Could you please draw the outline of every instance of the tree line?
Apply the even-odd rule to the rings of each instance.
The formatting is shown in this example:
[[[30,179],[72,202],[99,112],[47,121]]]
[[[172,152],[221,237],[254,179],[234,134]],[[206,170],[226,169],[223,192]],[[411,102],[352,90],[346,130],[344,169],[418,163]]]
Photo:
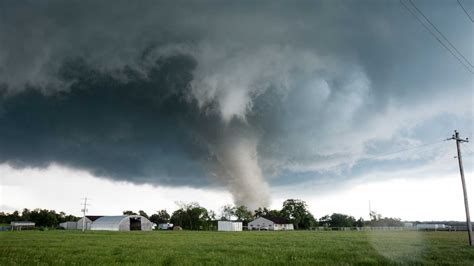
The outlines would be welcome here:
[[[142,209],[137,213],[130,211],[124,211],[123,214],[128,215],[140,215],[146,217],[151,221],[157,224],[164,223],[169,223],[190,230],[214,230],[217,226],[217,220],[235,220],[242,221],[244,226],[256,218],[266,216],[284,218],[290,221],[296,230],[306,230],[318,227],[353,227],[376,226],[402,226],[403,224],[399,218],[395,218],[383,217],[375,212],[371,213],[371,219],[367,221],[362,218],[356,219],[352,216],[344,214],[336,213],[316,219],[308,209],[306,202],[298,199],[288,199],[283,202],[282,208],[278,210],[265,208],[259,208],[253,211],[249,210],[246,206],[242,206],[226,205],[221,208],[221,212],[218,214],[201,206],[197,202],[185,203],[177,203],[179,208],[170,215],[166,210],[161,210],[149,217]]]
[[[277,209],[259,208],[253,211],[244,206],[225,205],[221,209],[219,214],[205,208],[196,202],[187,203],[177,202],[179,208],[170,214],[164,209],[159,211],[149,216],[145,211],[141,210],[136,213],[129,210],[123,212],[124,215],[140,215],[147,218],[152,222],[157,224],[168,223],[190,230],[215,230],[217,227],[217,220],[235,220],[242,221],[244,226],[256,218],[266,216],[284,218],[290,221],[296,230],[307,230],[316,227],[352,227],[375,226],[403,226],[402,222],[397,218],[388,218],[374,212],[370,214],[371,218],[368,222],[362,218],[356,219],[352,216],[344,214],[336,213],[316,219],[309,210],[305,201],[297,199],[288,199],[283,202],[281,209]],[[61,223],[67,221],[76,221],[80,218],[72,215],[67,215],[63,212],[58,213],[54,210],[38,209],[31,210],[25,209],[20,213],[17,211],[10,213],[0,212],[0,224],[8,224],[13,221],[28,221],[35,222],[36,226],[41,227],[56,227]]]
[[[57,213],[55,210],[39,209],[30,210],[26,208],[20,213],[19,211],[15,211],[11,213],[0,212],[0,224],[9,224],[14,221],[29,221],[34,222],[37,227],[57,227],[60,223],[68,221],[76,221],[80,218],[72,215],[67,215],[63,212]]]

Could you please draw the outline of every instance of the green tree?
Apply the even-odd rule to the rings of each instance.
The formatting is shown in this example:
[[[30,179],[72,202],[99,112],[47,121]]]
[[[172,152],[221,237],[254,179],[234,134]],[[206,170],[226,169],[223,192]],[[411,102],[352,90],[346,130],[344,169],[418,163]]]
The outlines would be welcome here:
[[[21,215],[21,219],[24,221],[29,221],[31,220],[30,213],[31,215],[31,211],[28,209],[26,208],[24,208]]]
[[[70,221],[76,221],[78,218],[72,215],[67,215],[63,212],[57,213],[53,210],[41,209],[37,209],[31,210],[25,208],[20,214],[17,210],[10,214],[8,213],[0,212],[0,223],[9,223],[13,221],[29,221],[34,222],[37,227],[57,227],[61,222]]]
[[[208,211],[203,207],[201,207],[196,201],[191,203],[177,203],[180,208],[173,213],[170,220],[174,225],[178,225],[186,229],[195,230],[201,230],[210,228],[210,223],[212,223],[211,217]]]
[[[363,227],[365,223],[365,222],[361,216],[356,222],[356,226],[359,227]]]
[[[299,228],[304,229],[310,229],[316,226],[317,226],[318,223],[314,217],[309,211],[303,218],[299,226]]]
[[[228,205],[224,205],[221,209],[221,219],[224,220],[232,220],[232,219],[235,215],[236,208],[233,206],[229,204]]]
[[[294,225],[296,229],[308,229],[314,226],[316,222],[312,214],[307,210],[307,206],[305,202],[301,200],[295,199],[288,199],[283,203],[283,207],[280,212],[281,216],[290,220]]]
[[[166,223],[168,223],[170,219],[170,214],[169,216],[168,212],[164,209],[157,212],[157,213],[150,216],[150,221],[151,221],[157,224]]]
[[[356,221],[354,217],[348,215],[336,213],[333,213],[330,217],[330,223],[329,221],[330,227],[353,227],[356,225]]]
[[[141,216],[145,217],[145,218],[149,219],[149,218],[148,214],[144,211],[143,210],[139,210],[138,214]]]
[[[58,226],[59,222],[59,214],[57,214],[54,210],[40,209],[36,209],[30,212],[30,217],[32,222],[35,222],[36,226],[43,227],[54,227]]]
[[[211,221],[215,221],[216,219],[216,214],[213,210],[209,210],[208,212],[208,216]]]
[[[134,212],[129,210],[125,210],[127,211],[123,211],[123,215],[136,215],[138,214]]]
[[[246,224],[252,220],[253,218],[252,212],[251,211],[247,209],[247,207],[242,205],[242,206],[235,207],[234,215],[236,216],[238,220],[243,221],[244,224]]]
[[[181,226],[179,227],[185,228],[185,225],[189,224],[189,218],[185,210],[183,209],[179,209],[175,211],[172,214],[170,218],[170,222],[175,226]]]
[[[266,216],[277,217],[281,217],[281,215],[280,211],[276,210],[272,210],[265,208],[267,207],[262,208],[260,207],[254,211],[254,218],[256,218]]]
[[[322,217],[319,220],[319,224],[320,226],[329,227],[330,225],[331,217],[328,215],[326,215]]]
[[[383,217],[381,216],[376,220],[372,220],[367,223],[371,226],[380,227],[398,227],[403,226],[403,223],[402,223],[400,218]]]

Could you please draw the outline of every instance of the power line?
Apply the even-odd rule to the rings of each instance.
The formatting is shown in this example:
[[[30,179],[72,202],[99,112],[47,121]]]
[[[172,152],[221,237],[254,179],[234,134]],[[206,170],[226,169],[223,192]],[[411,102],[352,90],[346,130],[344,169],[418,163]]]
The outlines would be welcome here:
[[[426,30],[428,30],[431,35],[453,56],[472,74],[474,74],[474,72],[450,49],[445,45],[437,35],[421,20],[408,6],[403,3],[403,0],[400,0],[400,3],[411,13]]]
[[[462,61],[460,57],[453,52],[433,31],[433,30],[424,23],[408,6],[403,3],[403,0],[400,0],[400,3],[410,12],[431,35],[449,52],[468,70],[471,74],[474,74],[474,73],[466,63]],[[420,14],[424,17],[426,21],[432,25],[435,29],[459,54],[468,64],[472,66],[472,65],[447,39],[431,22],[414,4],[411,0],[409,0],[410,2]]]
[[[414,4],[412,0],[408,0],[423,17],[439,34],[458,54],[459,55],[472,67],[474,67],[470,62],[446,37],[431,21],[431,20],[427,18],[421,10]]]
[[[474,22],[473,18],[472,18],[468,12],[464,7],[460,1],[461,0],[457,0],[458,5],[460,6],[467,16],[471,21],[472,22]]]
[[[378,155],[367,158],[367,160],[372,160],[380,157],[384,157],[386,156],[395,154],[400,153],[406,151],[413,150],[440,143],[445,141],[446,140],[443,140],[434,142],[430,143],[427,143],[412,147],[396,151]]]

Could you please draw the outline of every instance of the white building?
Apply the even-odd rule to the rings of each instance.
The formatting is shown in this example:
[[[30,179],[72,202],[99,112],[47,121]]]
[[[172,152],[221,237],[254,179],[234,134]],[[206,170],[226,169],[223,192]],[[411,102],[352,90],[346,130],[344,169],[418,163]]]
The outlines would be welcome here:
[[[89,216],[85,216],[85,219],[83,218],[77,221],[77,229],[82,229],[85,224],[85,229],[88,230],[92,229],[91,228],[91,224],[96,220],[104,216],[95,216],[87,215]],[[83,223],[83,221],[84,219],[85,221],[85,223]]]
[[[171,230],[173,228],[173,224],[169,223],[162,223],[158,225],[158,229],[161,230]]]
[[[414,224],[411,222],[404,222],[403,225],[405,228],[413,228]]]
[[[73,221],[69,221],[61,223],[60,222],[60,227],[61,227],[67,230],[73,230],[78,228],[77,226],[77,222]]]
[[[138,215],[123,215],[119,216],[104,216],[99,218],[92,223],[90,229],[93,230],[116,231],[132,231],[136,230],[145,231],[151,231],[152,229],[153,223],[146,218],[142,216]]]
[[[12,221],[11,224],[11,230],[15,230],[30,229],[35,227],[35,223],[34,222],[26,221]]]
[[[266,216],[267,217],[260,217],[248,223],[248,229],[251,230],[294,230],[293,224],[285,218],[274,217],[270,217]]]
[[[242,222],[238,221],[218,221],[218,231],[242,231]]]
[[[447,228],[445,224],[417,224],[416,227],[417,230],[436,230],[445,229]]]

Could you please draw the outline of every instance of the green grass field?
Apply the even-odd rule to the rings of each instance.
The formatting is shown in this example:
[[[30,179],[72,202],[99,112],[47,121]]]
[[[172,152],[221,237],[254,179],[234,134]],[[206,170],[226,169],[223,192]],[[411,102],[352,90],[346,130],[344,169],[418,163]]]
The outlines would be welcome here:
[[[330,264],[454,264],[474,265],[474,248],[467,245],[467,237],[465,232],[427,232],[405,231],[377,232],[339,231],[252,232],[200,232],[196,231],[136,232],[87,232],[56,230],[52,231],[26,231],[0,232],[0,265],[19,264],[23,265],[42,264],[84,264],[91,265],[114,264],[160,264],[167,265],[200,264],[219,265],[226,264],[237,265]]]

